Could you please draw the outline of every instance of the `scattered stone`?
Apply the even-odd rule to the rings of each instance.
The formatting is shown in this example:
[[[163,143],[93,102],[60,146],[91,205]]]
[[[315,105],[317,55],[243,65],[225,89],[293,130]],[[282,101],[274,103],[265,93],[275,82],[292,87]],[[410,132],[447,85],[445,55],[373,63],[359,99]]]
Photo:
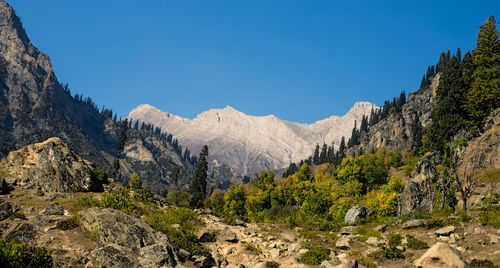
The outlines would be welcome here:
[[[370,237],[366,240],[366,244],[373,246],[378,246],[380,243],[376,237]]]
[[[197,238],[199,242],[215,242],[216,238],[216,234],[213,230],[203,229],[201,230],[199,230],[197,234]]]
[[[345,226],[340,229],[340,234],[343,235],[350,235],[358,228],[355,226]]]
[[[236,221],[235,219],[235,225],[240,226],[245,226],[245,222],[241,220],[237,219]]]
[[[360,205],[355,205],[355,206],[348,210],[348,211],[345,216],[345,223],[352,225],[355,224],[356,220],[368,217],[370,213],[370,210]]]
[[[13,214],[12,207],[10,203],[2,200],[1,198],[0,201],[0,221],[2,221],[8,218]]]
[[[220,231],[217,237],[217,239],[221,241],[232,242],[236,242],[237,240],[236,234],[230,230],[228,229],[224,229]]]
[[[246,268],[245,265],[241,264],[238,264],[236,268]]]
[[[64,208],[60,205],[57,203],[50,203],[41,214],[44,215],[52,215],[63,216],[64,214]]]
[[[273,248],[275,249],[271,249],[270,252],[270,257],[273,259],[275,259],[279,258],[282,252],[282,250],[278,248]]]
[[[411,220],[404,223],[402,227],[404,229],[410,229],[420,227],[424,225],[424,224],[423,220],[419,219],[414,219],[416,220]]]
[[[206,208],[204,211],[205,214],[212,214],[212,210],[210,208]]]
[[[308,252],[308,250],[303,248],[304,249],[300,249],[298,253],[301,255],[307,252]]]
[[[229,255],[233,253],[235,249],[233,248],[229,248],[225,250],[224,253],[226,256]]]
[[[324,261],[320,264],[320,268],[334,268],[334,266],[329,262],[325,260],[326,261]]]
[[[447,242],[451,239],[450,238],[446,236],[440,236],[438,237],[440,241]]]
[[[255,268],[267,268],[267,266],[265,262],[260,262],[256,264],[252,267]]]
[[[345,250],[350,248],[350,242],[349,238],[343,237],[339,239],[336,242],[336,247],[340,249],[344,249]]]
[[[348,258],[346,257],[348,257],[346,253],[342,253],[338,255],[338,259],[343,262],[344,261]]]
[[[402,246],[396,246],[397,249],[401,251],[405,251],[405,248]]]
[[[458,251],[444,243],[438,242],[425,252],[423,256],[416,260],[414,264],[417,267],[456,267],[461,268],[466,267],[465,261]]]
[[[190,252],[187,251],[181,248],[180,250],[179,248],[179,255],[182,259],[186,260],[191,256]]]
[[[491,234],[490,237],[490,243],[494,244],[498,244],[500,241],[500,236],[495,235]]]
[[[295,252],[300,250],[301,246],[299,243],[293,243],[289,245],[288,250],[290,252]]]
[[[268,247],[269,248],[271,249],[279,247],[278,246],[278,244],[276,243],[270,243]]]
[[[176,229],[180,229],[182,227],[178,224],[172,224],[171,227]]]
[[[377,226],[373,229],[376,231],[382,232],[382,233],[386,231],[387,227],[387,225],[386,224],[382,224]]]
[[[197,256],[193,256],[194,262],[194,264],[198,267],[210,267],[212,263],[212,261],[208,258],[204,256],[200,256],[196,255]]]
[[[227,260],[223,257],[220,253],[216,252],[213,257],[215,262],[215,266],[218,267],[226,267],[228,264]]]
[[[343,263],[342,263],[340,264],[339,264],[335,266],[332,267],[337,268],[351,268],[355,266],[351,266],[347,264]],[[359,264],[358,267],[360,267]]]
[[[448,236],[453,233],[455,232],[456,228],[455,226],[451,226],[451,225],[439,229],[434,232],[435,235],[439,237],[440,236]]]
[[[289,242],[293,242],[297,240],[297,237],[296,239],[295,235],[288,233],[284,233],[280,235],[282,236],[281,237],[285,240]]]

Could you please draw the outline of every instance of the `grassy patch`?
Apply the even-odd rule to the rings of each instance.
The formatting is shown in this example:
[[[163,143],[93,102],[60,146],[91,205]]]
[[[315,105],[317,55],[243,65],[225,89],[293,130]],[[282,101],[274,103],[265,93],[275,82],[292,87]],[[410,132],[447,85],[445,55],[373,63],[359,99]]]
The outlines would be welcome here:
[[[406,246],[410,249],[417,250],[426,249],[430,247],[424,242],[417,239],[410,235],[408,235],[406,236],[407,242],[408,242]]]
[[[13,240],[10,241],[0,240],[0,267],[12,268],[17,267],[53,267],[53,260],[51,256],[51,250],[46,248],[29,246],[23,243],[18,243],[17,241]]]
[[[80,222],[80,219],[78,215],[76,215],[68,219],[60,221],[57,223],[56,227],[61,230],[68,230],[73,229],[79,226]]]
[[[245,241],[244,246],[245,250],[251,253],[256,255],[260,254],[261,251],[260,250],[258,247],[250,243],[246,242]]]
[[[381,249],[376,251],[369,254],[368,257],[375,259],[379,261],[383,261],[385,259],[395,260],[405,258],[403,252],[399,249],[395,247],[388,247],[382,246]]]

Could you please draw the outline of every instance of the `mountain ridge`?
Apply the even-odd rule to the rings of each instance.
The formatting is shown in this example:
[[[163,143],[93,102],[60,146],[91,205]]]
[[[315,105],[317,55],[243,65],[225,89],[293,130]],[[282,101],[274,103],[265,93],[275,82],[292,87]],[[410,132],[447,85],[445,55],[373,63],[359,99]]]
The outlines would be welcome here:
[[[273,115],[258,116],[248,115],[229,106],[221,109],[210,109],[199,114],[192,119],[182,117],[163,111],[149,104],[142,104],[133,109],[127,117],[132,120],[153,124],[174,135],[184,147],[188,148],[192,152],[197,152],[204,144],[208,144],[211,152],[210,157],[233,167],[242,175],[250,175],[263,169],[281,170],[291,162],[295,162],[308,157],[316,144],[339,144],[342,137],[349,138],[355,121],[360,122],[363,115],[369,114],[372,109],[379,109],[376,105],[369,102],[356,102],[348,112],[341,116],[335,115],[309,124],[283,120]]]

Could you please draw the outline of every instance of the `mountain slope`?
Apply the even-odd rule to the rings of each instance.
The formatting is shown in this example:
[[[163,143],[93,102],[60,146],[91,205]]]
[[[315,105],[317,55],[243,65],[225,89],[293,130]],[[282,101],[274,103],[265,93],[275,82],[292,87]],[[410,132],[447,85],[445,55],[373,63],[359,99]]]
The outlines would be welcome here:
[[[281,120],[274,115],[262,116],[250,116],[236,110],[229,106],[223,109],[212,109],[202,113],[192,120],[167,113],[147,104],[141,105],[132,110],[128,115],[129,119],[153,124],[175,135],[178,141],[193,152],[197,152],[204,144],[208,144],[210,151],[210,157],[231,166],[242,175],[250,175],[263,169],[281,169],[285,167],[291,162],[295,162],[308,157],[316,144],[331,143],[339,144],[342,136],[349,137],[355,121],[360,122],[363,115],[368,114],[377,106],[367,102],[358,102],[343,117],[333,116],[316,122],[312,124],[303,124]]]
[[[121,124],[111,119],[113,113],[109,110],[104,110],[100,112],[90,98],[83,99],[79,96],[72,97],[69,90],[58,82],[48,56],[33,46],[14,11],[6,2],[0,0],[0,158],[6,156],[8,152],[46,139],[55,136],[59,137],[84,158],[93,162],[101,169],[110,169],[117,153],[115,148],[118,141],[118,131]],[[161,181],[165,182],[175,167],[181,167],[183,174],[189,174],[192,168],[191,164],[183,160],[173,147],[159,135],[153,131],[139,130],[129,130],[126,148],[126,156],[121,159],[120,177],[129,177],[131,172],[137,172],[147,184]],[[149,151],[150,159],[141,159],[134,151],[138,144],[142,144],[144,149]],[[162,187],[155,187],[156,191]]]

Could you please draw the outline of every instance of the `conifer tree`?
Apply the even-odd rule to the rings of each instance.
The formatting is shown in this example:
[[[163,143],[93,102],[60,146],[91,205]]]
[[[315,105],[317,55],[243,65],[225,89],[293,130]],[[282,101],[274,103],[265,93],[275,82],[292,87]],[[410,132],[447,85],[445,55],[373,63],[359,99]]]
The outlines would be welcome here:
[[[492,15],[480,28],[476,44],[476,48],[473,52],[473,62],[475,69],[472,75],[472,82],[471,89],[467,97],[467,101],[465,106],[471,119],[475,122],[477,127],[480,129],[484,120],[492,110],[500,106],[500,49],[499,34],[495,19]]]
[[[196,166],[194,177],[190,185],[190,191],[192,195],[191,204],[192,207],[199,208],[203,206],[203,202],[207,191],[208,173],[208,163],[207,159],[208,155],[208,146],[204,145],[200,153],[198,162]]]
[[[327,146],[325,142],[322,147],[319,159],[319,164],[322,164],[327,162]]]
[[[320,151],[320,148],[318,143],[315,148],[315,149],[312,161],[313,161],[313,164],[318,165],[319,163],[320,156],[319,158]]]

